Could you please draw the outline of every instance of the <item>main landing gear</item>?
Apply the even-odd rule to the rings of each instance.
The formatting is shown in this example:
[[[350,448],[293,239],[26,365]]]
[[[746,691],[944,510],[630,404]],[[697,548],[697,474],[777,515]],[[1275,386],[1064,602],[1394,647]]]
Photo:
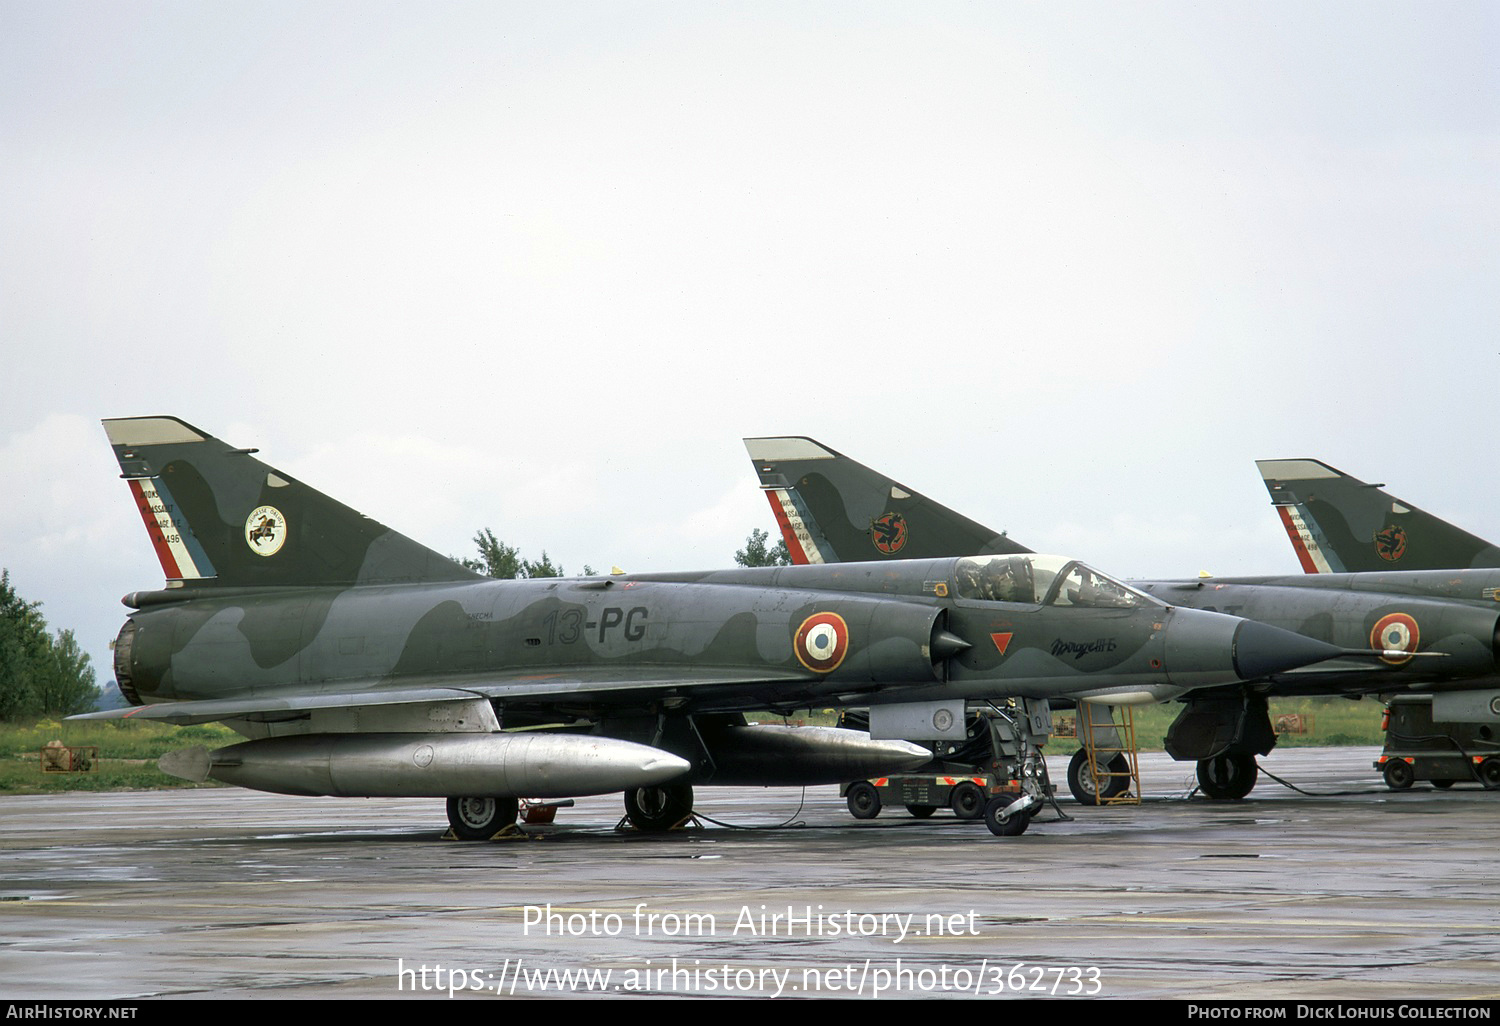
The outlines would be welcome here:
[[[447,814],[453,835],[460,840],[484,840],[515,824],[519,810],[519,799],[515,797],[454,797],[447,800]]]
[[[1164,748],[1175,761],[1196,761],[1199,789],[1205,797],[1218,800],[1237,800],[1245,798],[1255,786],[1258,776],[1256,756],[1270,754],[1278,739],[1271,724],[1265,695],[1249,693],[1224,695],[1202,694],[1191,697],[1167,731]]]
[[[1208,799],[1237,800],[1245,798],[1255,786],[1258,776],[1258,768],[1254,755],[1248,754],[1222,754],[1198,762],[1197,775],[1200,790]]]
[[[644,832],[661,832],[669,830],[682,824],[693,814],[693,792],[690,784],[682,783],[629,789],[624,792],[624,801],[626,817],[635,828]]]
[[[1114,804],[1140,804],[1140,789],[1137,768],[1137,749],[1132,710],[1129,706],[1114,706],[1101,702],[1081,700],[1076,703],[1077,736],[1082,746],[1070,761],[1067,778],[1070,792],[1076,801],[1087,806]]]
[[[1129,761],[1123,752],[1116,752],[1107,762],[1098,764],[1099,770],[1097,774],[1085,748],[1080,748],[1071,758],[1068,770],[1068,786],[1073,796],[1080,804],[1094,806],[1106,804],[1129,790],[1131,778]]]

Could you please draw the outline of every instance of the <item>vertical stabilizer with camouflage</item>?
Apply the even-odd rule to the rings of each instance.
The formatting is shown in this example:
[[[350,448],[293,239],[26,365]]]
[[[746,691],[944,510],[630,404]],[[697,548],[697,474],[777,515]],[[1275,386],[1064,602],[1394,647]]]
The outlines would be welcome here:
[[[1500,548],[1385,492],[1382,485],[1366,483],[1314,459],[1257,460],[1263,479],[1305,573],[1320,573],[1487,568],[1500,567]]]
[[[971,520],[803,435],[743,439],[795,564],[929,558],[954,555],[1023,554],[1033,551]]]
[[[237,449],[175,417],[105,419],[104,427],[170,587],[271,587],[460,581],[477,579],[475,573],[254,458],[255,449]]]

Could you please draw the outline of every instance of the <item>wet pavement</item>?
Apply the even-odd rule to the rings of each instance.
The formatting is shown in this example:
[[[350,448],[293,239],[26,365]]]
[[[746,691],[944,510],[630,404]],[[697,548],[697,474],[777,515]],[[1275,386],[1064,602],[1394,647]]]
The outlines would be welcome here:
[[[1265,778],[1244,802],[1188,800],[1193,770],[1159,755],[1143,755],[1144,805],[1093,809],[1062,801],[1068,822],[1044,812],[1021,838],[999,838],[944,811],[925,821],[889,808],[873,821],[852,820],[834,789],[699,788],[697,811],[748,830],[713,825],[659,836],[617,831],[619,796],[582,799],[521,841],[466,843],[440,840],[446,824],[441,801],[292,798],[228,789],[0,797],[0,993],[10,998],[87,1000],[168,997],[464,998],[608,995],[1086,996],[1229,1000],[1500,998],[1500,896],[1495,884],[1500,795],[1474,786],[1389,792],[1371,768],[1375,748],[1282,750],[1261,761],[1264,768],[1311,793],[1298,793]],[[1051,760],[1053,780],[1063,781],[1066,760]]]

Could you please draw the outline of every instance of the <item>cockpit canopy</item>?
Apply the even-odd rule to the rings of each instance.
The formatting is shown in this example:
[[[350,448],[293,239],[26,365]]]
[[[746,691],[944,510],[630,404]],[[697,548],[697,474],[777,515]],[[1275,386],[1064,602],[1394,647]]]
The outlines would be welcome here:
[[[1129,608],[1158,604],[1155,600],[1078,561],[1056,556],[1037,554],[974,556],[958,560],[955,569],[955,593],[957,597],[976,600],[1090,608]]]

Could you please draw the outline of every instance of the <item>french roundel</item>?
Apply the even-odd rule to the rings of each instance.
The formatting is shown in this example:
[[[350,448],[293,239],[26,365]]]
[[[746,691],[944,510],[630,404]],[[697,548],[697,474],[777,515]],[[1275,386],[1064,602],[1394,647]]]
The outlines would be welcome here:
[[[1399,665],[1409,661],[1419,645],[1419,629],[1414,617],[1404,613],[1391,613],[1378,619],[1372,630],[1370,639],[1372,648],[1400,653],[1394,656],[1382,655],[1381,660],[1392,665]]]
[[[809,669],[818,673],[828,673],[837,668],[843,661],[849,649],[849,637],[847,625],[843,618],[836,613],[825,612],[812,615],[802,622],[794,637],[794,650],[800,662]]]

